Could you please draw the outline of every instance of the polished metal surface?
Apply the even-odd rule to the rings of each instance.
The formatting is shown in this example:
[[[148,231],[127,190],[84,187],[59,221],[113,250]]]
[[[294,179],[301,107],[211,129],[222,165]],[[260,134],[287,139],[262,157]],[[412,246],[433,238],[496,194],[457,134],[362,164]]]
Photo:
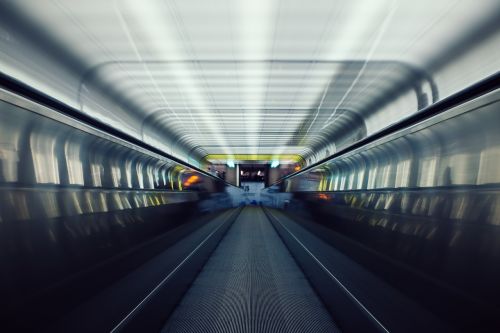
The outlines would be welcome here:
[[[223,239],[175,311],[162,329],[163,333],[198,332],[281,332],[285,333],[300,332],[339,332],[339,329],[293,259],[260,207],[246,207]]]
[[[0,95],[0,254],[2,303],[11,309],[1,317],[17,316],[38,302],[93,271],[97,271],[118,256],[188,222],[191,217],[231,207],[237,204],[239,189],[229,187],[222,180],[112,136],[24,98],[2,91]]]
[[[34,186],[43,185],[117,189],[161,189],[174,191],[191,190],[215,191],[216,187],[210,183],[218,182],[215,177],[200,173],[190,167],[178,163],[90,127],[33,102],[5,91],[1,91],[0,154],[1,167],[0,184],[15,186]]]
[[[0,13],[0,71],[33,87],[89,115],[194,165],[203,166],[205,155],[218,154],[234,160],[234,154],[271,154],[278,160],[281,154],[295,155],[307,165],[324,158],[348,145],[475,83],[497,72],[500,67],[497,47],[500,36],[500,4],[494,0],[442,1],[333,1],[315,0],[311,2],[262,0],[170,1],[152,0],[139,3],[134,0],[104,1],[39,0],[2,1]]]
[[[500,161],[500,133],[497,129],[497,125],[500,121],[498,110],[500,106],[500,91],[497,90],[424,122],[403,130],[363,147],[347,153],[340,157],[324,163],[305,174],[286,180],[286,188],[291,191],[333,191],[414,188],[430,188],[448,186],[475,185],[496,185],[500,180],[500,174],[497,166]]]
[[[500,90],[496,90],[438,115],[324,162],[316,167],[293,176],[262,191],[263,204],[284,209],[293,217],[301,216],[303,225],[377,272],[453,325],[471,328],[483,322],[495,323],[498,313],[500,294],[498,283],[500,272],[498,268],[500,235],[498,227],[500,223],[500,175],[498,166],[500,162],[500,112]]]
[[[187,234],[201,230],[224,209],[251,204],[278,208],[330,246],[335,246],[450,326],[465,324],[470,332],[483,318],[500,318],[500,167],[500,54],[500,2],[496,0],[420,0],[289,0],[112,0],[5,0],[0,5],[0,293],[8,311],[0,312],[0,322],[18,322],[30,319],[47,324],[72,307],[101,290],[159,252],[158,237],[169,234],[168,243],[191,249],[191,244],[182,244]],[[256,249],[227,258],[242,266],[261,260],[266,271],[281,267],[279,274],[258,276],[259,288],[239,283],[259,269],[233,272],[234,282],[248,294],[217,313],[226,316],[255,291],[276,295],[265,283],[283,283],[285,253],[269,245],[270,256],[261,250],[278,239],[269,226],[257,231],[240,222],[240,235],[228,243]],[[287,310],[296,309],[282,298],[283,313],[268,302],[251,303],[251,312],[241,311],[223,325],[229,330],[239,330],[242,317],[248,322],[278,313],[269,323],[278,330],[291,332],[288,322],[297,319]],[[303,315],[324,317],[316,301]],[[244,179],[250,164],[259,164],[258,177]],[[47,305],[47,313],[37,313],[37,305]],[[173,331],[185,329],[180,318]],[[336,330],[332,323],[316,330]],[[259,184],[244,184],[244,180],[260,180]],[[259,193],[250,190],[273,184]],[[65,297],[73,289],[78,298]],[[194,265],[199,269],[208,254]],[[219,301],[204,293],[209,303]]]

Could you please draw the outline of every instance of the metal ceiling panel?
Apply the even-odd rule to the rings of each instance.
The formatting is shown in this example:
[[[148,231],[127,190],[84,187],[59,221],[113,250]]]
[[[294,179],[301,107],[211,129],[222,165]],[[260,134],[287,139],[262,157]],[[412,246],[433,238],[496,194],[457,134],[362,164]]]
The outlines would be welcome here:
[[[92,116],[190,163],[201,165],[206,155],[221,154],[230,157],[238,154],[301,155],[305,164],[310,164],[494,73],[500,68],[500,2],[493,0],[477,1],[362,1],[274,1],[270,0],[236,1],[227,0],[205,1],[185,0],[179,1],[22,0],[2,2],[0,13],[0,71],[26,83]]]

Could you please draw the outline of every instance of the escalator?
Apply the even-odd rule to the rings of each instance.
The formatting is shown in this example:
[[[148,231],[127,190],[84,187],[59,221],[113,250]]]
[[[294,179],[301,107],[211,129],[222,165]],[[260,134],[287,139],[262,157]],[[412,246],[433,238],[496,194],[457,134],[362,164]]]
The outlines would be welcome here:
[[[340,332],[328,312],[298,266],[261,208],[255,207],[245,207],[220,243],[164,327],[162,332],[312,332]]]

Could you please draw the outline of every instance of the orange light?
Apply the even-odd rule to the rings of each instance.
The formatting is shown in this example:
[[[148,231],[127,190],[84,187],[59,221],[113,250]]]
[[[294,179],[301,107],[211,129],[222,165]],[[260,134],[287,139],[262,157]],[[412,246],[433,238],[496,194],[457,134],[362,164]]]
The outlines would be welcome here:
[[[295,166],[294,170],[297,171],[301,170],[301,168],[298,164],[297,166]]]
[[[197,181],[198,181],[199,177],[200,176],[195,175],[191,175],[183,184],[186,188],[187,187],[191,185]]]
[[[324,200],[329,200],[329,196],[327,194],[323,193],[319,193],[318,196],[319,199]]]

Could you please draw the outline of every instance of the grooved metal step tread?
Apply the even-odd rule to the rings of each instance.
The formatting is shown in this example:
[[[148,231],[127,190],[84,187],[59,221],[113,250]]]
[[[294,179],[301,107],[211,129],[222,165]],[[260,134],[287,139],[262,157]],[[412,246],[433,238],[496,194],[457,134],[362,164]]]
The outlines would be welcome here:
[[[223,239],[177,308],[167,322],[162,332],[239,332],[243,333],[250,332],[338,332],[339,330],[281,240],[261,209],[257,207],[247,207],[241,213],[239,217]]]

